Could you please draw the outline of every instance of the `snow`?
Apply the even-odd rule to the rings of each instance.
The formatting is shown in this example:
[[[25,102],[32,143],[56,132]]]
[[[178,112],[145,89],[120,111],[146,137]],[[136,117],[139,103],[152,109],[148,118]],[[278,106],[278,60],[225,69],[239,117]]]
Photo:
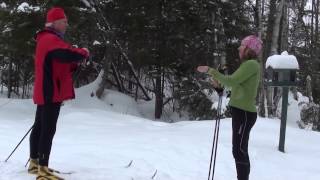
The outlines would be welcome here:
[[[6,33],[12,31],[12,28],[8,27],[5,27],[5,28],[2,33]]]
[[[273,55],[268,58],[266,62],[266,68],[271,67],[274,69],[299,69],[299,65],[297,60],[295,56],[293,55],[289,55],[287,51],[285,51],[280,54],[282,55]]]
[[[311,12],[312,8],[312,1],[311,0],[307,0],[305,7],[305,10],[310,10]]]
[[[83,2],[87,7],[91,8],[91,4],[86,0],[81,0],[81,2]]]
[[[28,3],[24,2],[20,4],[17,9],[17,12],[23,12],[27,13],[33,11],[39,11],[40,9],[40,7],[34,7],[29,5]]]
[[[91,8],[92,13],[93,12],[96,12],[96,9],[95,8],[91,6],[90,2],[86,0],[81,0],[81,1],[87,8]],[[86,11],[88,10],[86,9],[82,9]]]
[[[96,39],[93,43],[93,45],[100,45],[102,44],[98,41]]]
[[[149,180],[157,169],[155,180],[194,180],[207,179],[212,139],[214,121],[182,121],[175,123],[167,123],[154,121],[141,117],[146,113],[152,114],[154,104],[145,104],[141,107],[141,102],[137,103],[130,97],[111,90],[105,91],[103,100],[99,100],[94,96],[90,96],[101,78],[101,74],[95,82],[76,90],[77,99],[65,103],[62,107],[53,144],[50,161],[50,166],[63,171],[75,171],[73,175],[61,175],[69,180]],[[279,137],[280,123],[279,119],[268,119],[259,117],[251,133],[249,149],[251,160],[251,180],[320,180],[320,169],[318,165],[320,158],[319,132],[300,130],[295,123],[288,123],[286,138],[286,153],[282,153],[277,150]],[[7,163],[3,162],[33,123],[35,107],[30,99],[25,100],[0,98],[0,153],[1,157],[0,168],[0,180],[30,180],[36,177],[28,175],[24,166],[28,158],[29,146],[27,138]],[[232,155],[231,134],[232,123],[228,118],[221,121],[215,179],[220,180],[236,180],[236,174],[234,162]],[[296,116],[299,112],[296,106],[289,106],[289,112]],[[132,159],[132,166],[126,167]],[[289,102],[294,101],[291,95]]]
[[[7,6],[5,2],[3,2],[0,4],[0,8],[6,8]]]
[[[305,103],[309,103],[309,98],[304,96],[300,93],[298,91],[298,100],[295,100],[294,97],[293,93],[289,92],[287,115],[287,125],[292,127],[296,127],[297,126],[297,122],[301,120],[300,113],[301,109]],[[281,98],[278,105],[279,109],[278,107],[277,113],[278,117],[281,117],[282,103],[282,98]]]

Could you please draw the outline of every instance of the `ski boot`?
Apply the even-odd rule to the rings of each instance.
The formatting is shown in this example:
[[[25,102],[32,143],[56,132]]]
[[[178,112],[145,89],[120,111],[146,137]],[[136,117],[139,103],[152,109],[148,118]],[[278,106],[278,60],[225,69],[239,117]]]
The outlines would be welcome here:
[[[46,166],[38,166],[38,171],[36,180],[64,180],[64,178],[58,176],[51,171],[53,170],[51,170]]]
[[[28,173],[31,174],[36,175],[38,172],[38,168],[39,164],[37,159],[30,159],[29,165],[28,168]]]

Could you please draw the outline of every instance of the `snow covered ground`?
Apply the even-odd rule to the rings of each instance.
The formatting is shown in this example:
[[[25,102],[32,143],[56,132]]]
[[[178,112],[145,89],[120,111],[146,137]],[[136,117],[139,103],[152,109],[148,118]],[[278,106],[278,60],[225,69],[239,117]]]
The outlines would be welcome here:
[[[106,91],[105,101],[99,101],[94,97],[90,97],[94,84],[77,89],[77,99],[66,103],[62,108],[53,145],[50,163],[51,167],[64,171],[75,171],[73,175],[62,175],[68,180],[149,180],[157,169],[155,180],[207,180],[214,121],[182,121],[175,123],[168,123],[158,122],[142,118],[145,115],[149,116],[152,114],[153,104],[138,104],[129,97],[113,91]],[[251,133],[250,145],[249,149],[251,157],[251,180],[320,180],[320,169],[319,165],[320,159],[320,133],[298,129],[294,121],[299,112],[296,108],[296,103],[292,103],[288,117],[292,117],[288,123],[286,141],[286,153],[282,153],[277,150],[279,136],[280,122],[276,119],[259,118]],[[0,97],[0,180],[30,180],[36,177],[27,174],[24,165],[27,161],[29,152],[28,139],[26,139],[8,162],[3,162],[33,123],[35,108],[31,100],[10,100]],[[222,119],[221,126],[215,180],[236,180],[235,166],[231,151],[231,119]],[[126,167],[132,159],[132,164],[128,169]]]

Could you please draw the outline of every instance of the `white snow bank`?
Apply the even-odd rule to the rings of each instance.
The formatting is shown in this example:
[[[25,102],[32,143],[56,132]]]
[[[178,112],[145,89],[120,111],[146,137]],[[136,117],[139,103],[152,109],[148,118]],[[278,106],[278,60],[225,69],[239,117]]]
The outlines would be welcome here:
[[[91,92],[95,89],[101,79],[101,75],[94,83],[78,89],[76,93],[77,99],[66,103],[61,110],[51,153],[50,166],[63,171],[75,171],[73,175],[61,175],[69,180],[150,180],[153,173],[158,170],[154,180],[194,180],[207,179],[214,127],[214,121],[187,121],[176,123],[165,123],[152,121],[131,115],[133,109],[138,109],[129,97],[113,91],[106,91],[103,101],[91,96]],[[320,180],[320,167],[318,166],[320,155],[319,132],[305,131],[291,125],[287,126],[286,141],[286,153],[282,153],[277,150],[279,138],[280,120],[263,118],[259,117],[250,135],[249,151],[251,159],[251,172],[250,179],[257,180]],[[0,157],[3,161],[10,153],[22,137],[31,126],[34,120],[35,106],[31,100],[9,100],[5,98],[0,98]],[[232,151],[232,124],[230,119],[221,119],[215,179],[220,180],[236,180],[236,173]],[[27,174],[24,165],[28,158],[29,150],[28,139],[25,139],[8,163],[0,162],[0,180],[34,180],[34,176]],[[291,94],[289,100],[291,112],[299,112]],[[126,110],[126,106],[131,108],[128,113],[118,113],[118,110]],[[124,167],[133,159],[132,167]],[[307,99],[302,98],[298,101],[306,101]],[[150,110],[154,104],[150,104]],[[114,103],[113,107],[109,103]]]
[[[63,171],[75,171],[73,175],[61,175],[69,180],[104,180],[108,179],[121,180],[150,180],[153,173],[157,170],[156,180],[189,180],[206,179],[209,163],[214,121],[199,121],[172,123],[171,124],[152,121],[132,116],[101,109],[84,109],[72,106],[63,106],[58,122],[57,131],[54,139],[50,162],[50,166]],[[320,158],[320,147],[319,143],[320,133],[302,130],[294,127],[287,127],[286,153],[280,153],[277,149],[279,134],[280,121],[275,119],[267,119],[259,118],[251,133],[250,147],[251,165],[251,179],[268,180],[316,180],[320,178],[320,168],[316,165]],[[25,133],[33,123],[35,109],[31,101],[17,101],[0,108],[0,157],[4,160]],[[215,179],[236,180],[236,172],[232,155],[231,134],[232,125],[230,119],[222,119],[221,121]],[[24,166],[28,157],[29,147],[27,138],[7,163],[0,162],[0,180],[33,180],[34,176],[28,175]],[[128,168],[124,167],[133,159],[132,166]]]

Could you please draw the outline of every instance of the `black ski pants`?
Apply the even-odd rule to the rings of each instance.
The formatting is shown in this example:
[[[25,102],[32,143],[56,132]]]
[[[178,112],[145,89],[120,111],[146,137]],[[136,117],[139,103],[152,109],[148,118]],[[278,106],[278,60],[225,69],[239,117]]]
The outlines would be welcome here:
[[[233,155],[235,160],[238,180],[249,180],[250,168],[250,163],[248,151],[248,144],[250,132],[256,121],[257,117],[257,113],[245,111],[241,109],[233,107],[231,107],[232,111],[232,127],[233,131],[232,136],[232,140],[233,148],[232,146]]]
[[[59,115],[61,104],[62,103],[47,103],[49,104],[39,105],[37,107],[34,125],[33,124],[33,129],[30,136],[30,158],[35,159],[39,159],[39,164],[42,166],[48,166],[50,153],[51,152],[52,142],[56,129],[57,120]]]

